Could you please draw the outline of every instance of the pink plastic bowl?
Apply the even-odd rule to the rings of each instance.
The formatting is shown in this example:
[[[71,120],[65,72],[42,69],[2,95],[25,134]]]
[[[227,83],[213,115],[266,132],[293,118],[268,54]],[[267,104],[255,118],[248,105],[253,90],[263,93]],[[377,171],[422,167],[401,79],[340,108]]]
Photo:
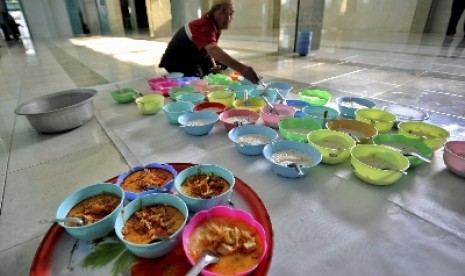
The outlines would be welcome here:
[[[175,87],[180,87],[179,82],[167,79],[168,78],[159,78],[155,79],[149,80],[149,85],[151,89],[155,91],[159,91],[165,96],[169,96],[169,89]]]
[[[444,148],[443,159],[445,164],[449,170],[461,177],[465,177],[465,141],[449,141],[444,144]]]
[[[261,115],[264,122],[266,126],[277,129],[279,128],[279,122],[284,119],[286,118],[293,117],[296,110],[294,107],[282,104],[274,104],[273,107],[273,111],[274,112],[270,113],[270,108],[267,106],[262,107],[261,111]]]
[[[237,126],[255,124],[258,120],[260,118],[259,114],[251,110],[243,109],[232,109],[223,112],[219,115],[219,119],[223,124],[226,130],[228,131]],[[235,119],[232,117],[239,117],[241,118],[236,118],[235,122],[233,122],[227,119]],[[245,122],[241,120],[243,118],[247,118],[247,122]]]
[[[233,274],[236,276],[242,276],[250,274],[258,265],[263,259],[267,250],[266,236],[265,231],[262,225],[255,220],[252,216],[245,211],[224,206],[217,206],[207,210],[201,211],[197,213],[193,216],[188,224],[185,228],[182,236],[182,240],[184,251],[190,263],[194,266],[195,262],[187,253],[188,251],[188,244],[189,238],[193,231],[199,224],[211,218],[224,217],[232,218],[237,219],[247,224],[256,230],[257,234],[263,245],[263,251],[258,260],[257,264],[248,270],[237,274]],[[208,271],[208,267],[202,271],[202,275],[209,276],[218,276],[218,274]]]

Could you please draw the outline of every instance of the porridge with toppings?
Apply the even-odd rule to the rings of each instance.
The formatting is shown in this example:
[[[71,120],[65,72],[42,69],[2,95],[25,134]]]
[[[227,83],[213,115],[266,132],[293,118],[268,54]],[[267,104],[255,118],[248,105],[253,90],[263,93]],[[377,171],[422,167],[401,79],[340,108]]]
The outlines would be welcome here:
[[[124,239],[130,242],[138,244],[148,244],[156,238],[159,237],[166,237],[170,236],[178,230],[182,225],[184,221],[184,215],[176,208],[172,206],[161,204],[156,204],[142,208],[137,211],[125,222],[121,232],[124,237]]]
[[[374,167],[378,169],[391,169],[396,168],[392,163],[376,156],[377,155],[371,155],[358,157],[357,159],[361,162],[367,165]]]
[[[422,155],[422,153],[418,150],[415,147],[406,145],[401,143],[395,142],[383,142],[382,144],[396,149],[401,151],[402,154],[413,153],[420,155]]]
[[[320,141],[316,141],[314,142],[315,144],[324,148],[333,149],[344,149],[347,147],[343,144],[335,141],[322,140]]]
[[[243,134],[245,135],[241,135],[236,138],[236,142],[241,144],[248,145],[259,145],[268,144],[271,140],[270,138],[264,135],[256,134]]]
[[[203,126],[211,124],[215,121],[211,120],[205,119],[195,119],[187,122],[186,126]]]
[[[287,131],[294,134],[305,135],[306,135],[311,132],[311,130],[306,128],[288,128]]]
[[[209,198],[220,195],[224,193],[229,189],[230,185],[224,178],[216,175],[212,173],[202,174],[194,175],[187,177],[185,181],[180,186],[181,190],[185,195],[196,198]]]
[[[300,165],[305,167],[309,167],[312,165],[312,161],[308,155],[301,151],[293,150],[279,150],[277,151],[272,153],[271,158],[272,161],[277,164],[282,166],[286,166],[293,163],[300,164]]]
[[[254,121],[253,118],[252,118],[248,116],[233,116],[228,118],[227,117],[224,121],[227,123],[234,124],[243,124],[252,123]]]
[[[343,132],[356,139],[357,140],[363,139],[367,138],[366,135],[361,132],[358,131],[353,129],[342,128],[338,128],[337,131]]]
[[[360,104],[354,101],[343,101],[342,103],[341,101],[341,106],[351,108],[358,109],[367,108],[367,106],[363,105]]]
[[[88,198],[80,202],[73,207],[69,212],[66,217],[77,217],[82,219],[85,225],[91,224],[96,222],[102,219],[111,213],[121,202],[121,198],[113,194],[103,193],[98,195]],[[68,226],[80,226],[73,222],[66,222],[65,224]]]

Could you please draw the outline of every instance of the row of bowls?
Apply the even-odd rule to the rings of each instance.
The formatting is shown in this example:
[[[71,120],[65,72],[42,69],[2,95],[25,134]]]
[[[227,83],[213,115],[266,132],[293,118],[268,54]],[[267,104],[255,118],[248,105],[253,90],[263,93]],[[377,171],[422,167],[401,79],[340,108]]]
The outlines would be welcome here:
[[[69,195],[59,206],[56,214],[56,218],[64,218],[74,206],[85,199],[104,193],[114,194],[122,199],[118,206],[104,218],[94,223],[82,226],[69,226],[63,223],[59,223],[69,234],[76,238],[86,240],[93,240],[101,238],[114,231],[130,252],[137,256],[147,258],[155,258],[165,255],[178,246],[181,241],[189,261],[193,264],[197,261],[188,252],[189,238],[195,229],[203,222],[215,217],[236,219],[254,229],[263,246],[262,251],[255,265],[237,275],[247,275],[259,264],[266,251],[266,241],[264,229],[251,215],[244,211],[237,209],[232,209],[226,206],[234,187],[235,179],[231,172],[223,167],[210,164],[203,164],[190,167],[178,173],[173,181],[177,192],[177,196],[166,192],[154,191],[150,194],[143,193],[124,206],[123,202],[127,199],[128,193],[122,190],[119,177],[116,184],[100,183],[85,187]],[[172,206],[179,210],[185,217],[181,227],[169,237],[146,244],[138,244],[127,241],[122,234],[122,230],[125,223],[135,212],[143,208],[156,204],[160,204]],[[230,188],[221,195],[206,199],[192,198],[182,193],[179,187],[188,176],[199,174],[200,170],[203,173],[211,173],[221,176],[230,184]],[[204,275],[218,275],[207,271],[204,271]],[[135,167],[131,172],[137,169],[143,169],[143,167]],[[158,164],[164,168],[167,164]],[[190,212],[195,213],[190,219]],[[173,184],[166,183],[165,187]]]

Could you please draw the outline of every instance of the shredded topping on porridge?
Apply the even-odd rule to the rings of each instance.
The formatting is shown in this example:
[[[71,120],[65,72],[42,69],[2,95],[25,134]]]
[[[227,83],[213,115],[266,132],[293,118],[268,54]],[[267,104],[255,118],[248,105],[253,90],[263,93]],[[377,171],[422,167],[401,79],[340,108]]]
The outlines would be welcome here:
[[[271,156],[271,160],[275,163],[282,166],[286,166],[293,163],[306,167],[307,167],[311,166],[312,162],[312,161],[308,155],[303,152],[295,150],[281,150],[274,152]]]
[[[196,119],[188,121],[186,125],[189,126],[203,126],[208,125],[213,123],[213,120],[203,119]]]
[[[248,145],[261,145],[269,143],[271,140],[270,138],[264,135],[256,134],[244,134],[246,135],[241,135],[236,138],[236,142],[241,144]]]

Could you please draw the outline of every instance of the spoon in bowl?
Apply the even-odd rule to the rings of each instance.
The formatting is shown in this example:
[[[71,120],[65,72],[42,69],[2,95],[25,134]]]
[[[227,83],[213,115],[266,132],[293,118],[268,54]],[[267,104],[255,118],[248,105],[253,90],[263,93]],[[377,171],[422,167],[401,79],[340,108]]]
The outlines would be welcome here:
[[[305,174],[303,173],[302,169],[302,165],[300,164],[294,163],[290,163],[286,166],[289,167],[294,167],[298,174],[298,175],[302,175],[301,176]]]
[[[382,170],[395,172],[399,172],[405,175],[407,175],[409,174],[405,171],[389,167],[384,167],[380,169]]]
[[[76,217],[68,217],[61,219],[57,218],[50,220],[41,220],[39,223],[43,224],[48,223],[53,223],[57,222],[57,223],[61,222],[68,223],[66,222],[73,223],[74,223],[80,226],[84,225],[84,221],[80,218]]]
[[[418,158],[425,162],[429,163],[433,162],[431,160],[421,155],[414,152],[402,152],[403,155],[408,157],[409,156],[417,157]]]
[[[219,262],[219,258],[212,252],[208,250],[204,250],[195,265],[187,272],[186,276],[196,276],[207,266],[211,264]]]

